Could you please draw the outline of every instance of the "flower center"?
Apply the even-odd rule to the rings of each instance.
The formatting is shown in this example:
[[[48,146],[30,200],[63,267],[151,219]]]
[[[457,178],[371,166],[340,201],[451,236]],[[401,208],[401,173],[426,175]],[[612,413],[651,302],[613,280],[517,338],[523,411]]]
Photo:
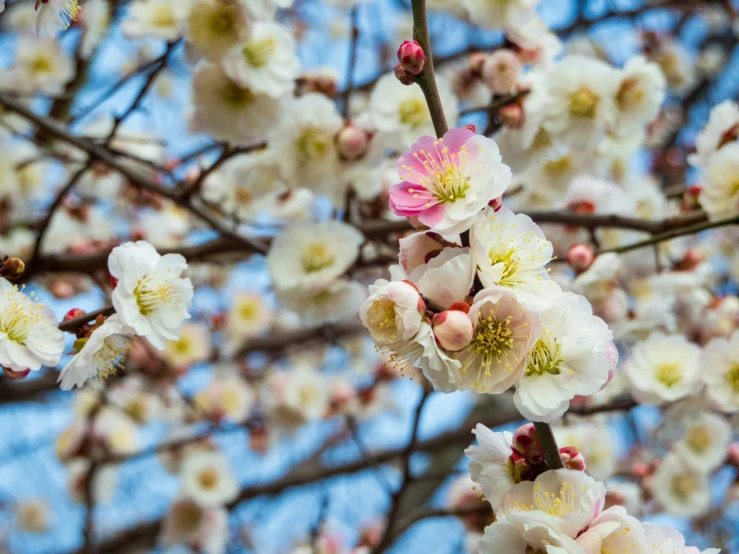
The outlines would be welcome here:
[[[537,150],[547,148],[553,145],[551,137],[548,132],[544,128],[540,128],[534,138],[531,145],[531,150]]]
[[[528,357],[528,361],[526,371],[526,376],[536,375],[541,376],[546,374],[555,375],[559,375],[561,360],[560,358],[561,346],[557,341],[543,334]]]
[[[31,65],[32,71],[37,74],[46,73],[50,73],[53,67],[53,65],[48,57],[42,56],[38,56],[33,59]]]
[[[442,203],[453,203],[459,199],[464,199],[469,186],[469,179],[463,176],[455,165],[450,165],[444,173],[440,173],[437,177],[438,181],[433,193],[435,198]]]
[[[693,427],[688,430],[685,437],[685,441],[690,449],[699,454],[706,452],[712,441],[710,431],[702,426],[697,427]]]
[[[191,349],[189,340],[185,337],[181,337],[181,338],[175,341],[172,345],[173,350],[177,353],[184,354],[188,353]]]
[[[30,334],[36,326],[44,321],[43,307],[38,304],[34,304],[31,297],[26,296],[19,292],[16,287],[3,293],[3,300],[2,304],[3,308],[0,312],[0,332],[5,333],[10,340],[23,345]]]
[[[203,517],[203,510],[198,505],[193,502],[189,502],[180,505],[177,510],[177,520],[179,524],[179,527],[187,531],[190,531],[198,527],[202,523]]]
[[[571,93],[569,97],[569,112],[572,117],[591,119],[595,117],[597,109],[600,99],[598,95],[587,87],[582,87]]]
[[[685,501],[689,500],[690,498],[697,489],[697,485],[694,479],[689,475],[681,474],[683,475],[677,475],[672,478],[670,485],[670,489],[674,496],[679,499]]]
[[[257,314],[257,310],[255,305],[251,302],[247,302],[242,304],[239,308],[238,312],[241,319],[245,321],[250,321],[254,320]]]
[[[226,9],[216,10],[211,13],[208,19],[208,30],[214,35],[224,35],[232,33],[236,26],[233,12],[228,8]]]
[[[566,155],[560,158],[546,161],[543,165],[544,172],[553,177],[559,177],[567,173],[572,168],[572,161],[570,155]]]
[[[529,505],[518,503],[513,504],[515,508],[522,511],[542,511],[551,516],[561,519],[567,515],[576,511],[577,502],[574,483],[562,482],[557,495],[543,490],[538,482],[534,484],[533,493],[533,505]]]
[[[124,409],[125,413],[131,417],[135,422],[141,423],[145,422],[147,413],[147,407],[145,402],[140,398],[136,398],[125,405]]]
[[[622,82],[615,98],[618,108],[622,111],[634,109],[642,103],[645,95],[643,88],[639,86],[638,80],[634,78],[628,78]]]
[[[226,389],[223,393],[221,399],[221,404],[226,414],[235,414],[241,405],[241,397],[236,390],[232,389]]]
[[[306,161],[314,161],[323,158],[327,152],[330,144],[331,138],[325,132],[318,128],[314,127],[308,127],[301,133],[296,142],[296,146],[298,154],[301,160]]]
[[[657,368],[655,376],[656,380],[668,388],[671,388],[681,382],[682,378],[682,372],[678,363],[673,362],[659,365]]]
[[[215,488],[219,480],[219,476],[216,470],[212,468],[207,468],[198,473],[198,482],[202,488],[207,490],[211,490]]]
[[[170,5],[161,5],[154,7],[151,13],[151,22],[153,26],[163,28],[172,27],[176,25],[176,19]]]
[[[491,265],[504,264],[504,269],[498,284],[502,286],[513,286],[518,282],[513,277],[518,274],[519,266],[518,256],[513,248],[502,251],[494,247],[489,250],[489,253],[488,253]]]
[[[320,271],[333,265],[335,261],[335,256],[329,247],[323,243],[313,243],[308,246],[301,257],[301,263],[306,273],[314,273]]]
[[[106,337],[101,348],[93,354],[92,359],[94,364],[97,369],[97,375],[101,380],[115,374],[118,370],[123,368],[126,357],[133,345],[133,337],[122,334],[115,334]]]
[[[483,388],[487,377],[492,376],[491,367],[494,363],[510,365],[507,358],[515,343],[510,325],[511,315],[501,322],[490,315],[486,317],[479,311],[477,317],[477,324],[470,345],[463,351],[468,357],[463,363],[460,371],[464,375],[475,359],[480,359],[480,366],[474,387],[478,389]]]
[[[428,117],[428,113],[426,105],[423,100],[416,98],[410,98],[400,103],[398,110],[399,116],[401,123],[415,129],[426,121]]]
[[[277,47],[277,42],[272,36],[261,40],[252,40],[248,42],[242,51],[244,57],[250,66],[257,68],[261,68],[267,65],[270,58],[274,53]]]
[[[731,366],[726,375],[726,380],[736,394],[739,394],[739,363],[736,363]]]
[[[387,299],[373,301],[371,309],[373,311],[369,320],[373,325],[380,329],[387,329],[396,330],[396,317],[395,306],[393,302]]]
[[[161,308],[178,301],[179,297],[172,282],[158,277],[144,277],[137,284],[133,292],[141,314],[147,316]]]
[[[240,87],[234,82],[229,80],[223,88],[221,96],[224,103],[228,106],[235,109],[240,109],[252,102],[254,95],[249,89]]]

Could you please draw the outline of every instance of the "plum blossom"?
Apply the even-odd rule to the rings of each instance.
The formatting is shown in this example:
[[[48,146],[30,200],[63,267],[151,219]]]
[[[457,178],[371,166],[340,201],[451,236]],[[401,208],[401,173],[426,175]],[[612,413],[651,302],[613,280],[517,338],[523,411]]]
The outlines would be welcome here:
[[[490,287],[478,292],[468,314],[474,325],[474,333],[469,346],[451,356],[462,365],[455,371],[454,382],[459,390],[472,390],[482,393],[497,393],[505,391],[518,380],[526,365],[526,356],[540,336],[541,328],[538,315],[532,310],[519,302],[515,294],[508,289],[501,287]]]
[[[488,207],[476,221],[471,232],[471,247],[483,287],[500,286],[512,289],[516,293],[541,297],[549,301],[561,294],[561,289],[550,277],[545,267],[553,258],[553,244],[547,240],[539,227],[526,214],[515,214],[503,206],[497,212]]]
[[[167,340],[178,339],[181,323],[190,317],[189,311],[193,296],[193,287],[189,278],[182,278],[181,273],[188,267],[184,257],[178,254],[159,255],[152,245],[141,240],[135,243],[126,243],[113,249],[108,260],[108,267],[111,275],[119,281],[112,294],[113,305],[120,316],[122,323],[132,328],[136,334],[145,337],[159,350],[164,350]]]
[[[381,346],[391,346],[398,343],[410,340],[419,332],[425,311],[425,304],[418,291],[417,287],[405,281],[388,282],[384,280],[378,280],[370,289],[370,295],[360,309],[360,318],[375,342]]]
[[[709,157],[701,174],[702,184],[698,200],[701,206],[709,215],[712,220],[730,216],[739,213],[739,143],[733,142],[724,146]]]
[[[706,167],[711,156],[725,145],[733,143],[739,138],[739,107],[735,102],[728,100],[714,106],[710,113],[708,122],[695,141],[696,152],[688,157],[689,163],[695,167],[700,168]]]
[[[739,411],[739,330],[735,330],[728,338],[718,337],[713,339],[704,347],[702,355],[703,360],[701,378],[705,384],[707,397],[720,411],[733,412]]]
[[[292,225],[275,238],[267,256],[267,265],[276,288],[281,289],[320,290],[344,273],[358,256],[360,246],[364,240],[362,234],[353,227],[339,221],[327,221],[319,223],[303,223]]]
[[[465,301],[472,287],[475,275],[475,269],[473,260],[468,248],[445,247],[438,255],[431,258],[427,263],[417,266],[407,278],[416,285],[419,291],[430,303],[433,308],[443,310],[448,309],[453,303]]]
[[[469,229],[481,209],[494,199],[502,195],[512,180],[510,169],[502,163],[498,148],[493,140],[475,134],[467,129],[462,128],[449,130],[441,140],[426,136],[420,138],[413,146],[410,153],[403,154],[398,161],[398,171],[403,181],[391,188],[389,204],[396,216],[417,217],[420,222],[435,231],[445,234],[458,233]]]
[[[54,366],[58,364],[63,353],[64,343],[63,333],[58,328],[52,311],[45,305],[35,302],[33,295],[26,295],[4,278],[0,277],[0,366],[19,372],[28,369],[35,371],[44,366]]]
[[[216,452],[196,451],[189,454],[184,460],[180,471],[181,475],[181,483],[183,495],[190,498],[199,505],[205,507],[211,507],[220,506],[234,499],[238,491],[238,486],[232,475],[228,462],[222,454]]]
[[[36,32],[39,37],[42,29],[52,37],[59,31],[66,30],[76,18],[81,9],[78,0],[36,0],[35,8],[38,13],[37,17]]]
[[[135,336],[135,330],[123,322],[120,315],[115,314],[110,317],[85,340],[80,351],[64,368],[60,373],[58,381],[62,390],[70,390],[75,387],[82,387],[91,377],[103,380],[112,375],[122,368],[129,351],[132,347]]]
[[[552,307],[540,316],[542,329],[540,337],[526,359],[526,369],[517,383],[514,401],[523,416],[533,421],[550,422],[562,416],[575,396],[587,396],[598,392],[606,383],[615,370],[616,360],[610,358],[612,333],[601,319],[593,315],[589,302],[583,297],[567,292],[554,299]]]
[[[603,510],[606,490],[604,485],[581,471],[562,469],[547,471],[538,476],[534,481],[523,481],[515,485],[505,496],[498,513],[507,519],[512,514],[539,511],[554,519],[550,526],[556,531],[573,539],[579,536]]]
[[[700,347],[689,342],[683,335],[667,335],[655,331],[645,340],[635,345],[624,366],[625,372],[633,388],[634,394],[641,402],[656,404],[673,401],[698,392],[702,386],[700,379],[702,370],[700,362]]]
[[[652,486],[652,491],[656,499],[666,511],[677,515],[688,516],[693,516],[705,513],[710,508],[711,494],[709,483],[709,475],[701,469],[697,469],[686,463],[676,453],[669,453],[662,461],[653,477]]]
[[[511,446],[513,435],[509,432],[494,432],[482,424],[478,424],[473,431],[478,441],[478,446],[470,446],[465,451],[465,455],[471,460],[468,464],[472,480],[479,485],[487,501],[491,504],[494,510],[500,505],[505,495],[516,483],[510,458],[513,453]]]

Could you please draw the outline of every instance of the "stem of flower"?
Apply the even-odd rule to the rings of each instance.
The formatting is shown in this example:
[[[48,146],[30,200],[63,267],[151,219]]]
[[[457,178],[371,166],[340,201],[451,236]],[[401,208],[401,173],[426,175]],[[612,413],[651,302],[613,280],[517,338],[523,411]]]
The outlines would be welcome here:
[[[551,470],[564,468],[559,452],[559,448],[557,444],[551,428],[549,424],[540,422],[534,422],[534,426],[539,440],[542,446],[545,458],[549,469]]]
[[[425,56],[425,64],[423,70],[416,78],[416,82],[420,87],[425,97],[437,137],[441,138],[448,130],[448,129],[435,78],[431,48],[426,15],[425,0],[412,0],[413,28],[414,38],[422,48]]]

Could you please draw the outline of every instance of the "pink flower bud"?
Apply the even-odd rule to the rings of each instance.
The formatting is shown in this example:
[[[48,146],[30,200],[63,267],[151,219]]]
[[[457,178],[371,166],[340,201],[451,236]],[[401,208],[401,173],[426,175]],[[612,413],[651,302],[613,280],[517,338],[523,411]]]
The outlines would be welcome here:
[[[687,188],[683,196],[681,203],[681,209],[684,211],[691,211],[700,208],[699,200],[699,196],[702,190],[702,185],[692,185]]]
[[[339,153],[344,159],[352,161],[356,160],[364,156],[368,149],[369,142],[367,133],[363,130],[351,124],[344,127],[339,133],[337,138],[337,142]]]
[[[727,459],[728,463],[736,467],[739,467],[739,443],[734,442],[729,445],[727,453]]]
[[[83,316],[86,312],[84,310],[77,308],[71,308],[65,315],[62,322],[66,322],[72,319]]]
[[[436,340],[441,347],[448,351],[453,352],[459,351],[466,347],[471,341],[473,334],[473,326],[471,320],[465,312],[457,310],[448,310],[434,315],[432,322],[432,326]]]
[[[412,85],[415,81],[413,74],[406,72],[399,62],[394,68],[394,73],[399,82],[404,85]]]
[[[583,244],[574,244],[568,250],[566,259],[568,264],[575,272],[580,273],[588,269],[593,262],[595,258],[593,250],[590,246]]]
[[[497,212],[502,206],[502,196],[498,196],[500,197],[495,198],[488,203],[489,208],[490,207],[494,209],[493,210]]]
[[[543,459],[543,450],[533,423],[529,423],[522,426],[514,433],[511,446],[514,452],[520,456],[530,465],[539,465]]]
[[[420,73],[423,69],[425,64],[425,55],[422,48],[418,42],[405,40],[400,46],[397,53],[398,59],[403,69],[408,73],[416,75]]]
[[[495,51],[486,58],[482,66],[482,78],[494,93],[504,95],[512,92],[521,70],[521,65],[516,55],[513,51],[506,49],[500,49]]]
[[[465,314],[469,313],[471,307],[468,303],[461,301],[457,302],[455,302],[448,307],[448,310],[455,310],[464,312]]]
[[[512,129],[519,129],[522,127],[525,120],[524,110],[519,104],[515,103],[503,106],[497,110],[497,114],[505,126]]]
[[[475,133],[477,132],[476,130],[476,126],[473,124],[468,124],[462,127]]]
[[[19,371],[12,370],[7,368],[3,367],[3,372],[9,379],[14,380],[22,380],[30,374],[30,369],[26,369]]]
[[[586,467],[584,458],[580,452],[574,447],[570,446],[560,448],[560,454],[563,464],[566,469],[580,471],[585,471]]]

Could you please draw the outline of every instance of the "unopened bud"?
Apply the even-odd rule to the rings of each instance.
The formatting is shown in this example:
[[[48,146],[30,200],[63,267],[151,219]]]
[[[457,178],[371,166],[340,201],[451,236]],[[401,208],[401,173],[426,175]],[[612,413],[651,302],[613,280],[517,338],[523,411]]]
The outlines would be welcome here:
[[[364,156],[368,149],[369,142],[367,133],[363,130],[351,124],[344,127],[339,133],[337,139],[337,144],[339,153],[344,159],[352,161],[356,160]]]
[[[408,73],[415,75],[419,74],[423,70],[425,63],[425,55],[422,48],[418,42],[405,40],[400,46],[397,53],[398,59],[403,69]]]
[[[583,244],[574,244],[568,250],[566,259],[568,264],[575,272],[580,273],[588,269],[593,262],[595,257],[591,246]]]
[[[3,372],[9,379],[14,380],[22,380],[30,374],[30,369],[26,369],[19,371],[12,370],[3,366]]]
[[[502,95],[509,94],[512,92],[521,70],[521,65],[516,55],[513,51],[506,49],[500,49],[487,56],[482,66],[482,78],[494,93]]]
[[[477,133],[476,126],[473,124],[468,124],[462,127],[471,131],[476,134]]]
[[[394,68],[394,73],[399,82],[404,85],[412,85],[415,81],[413,74],[409,73],[404,69],[399,62]]]
[[[493,209],[493,210],[497,212],[502,206],[502,196],[498,196],[490,201],[487,205]]]
[[[83,310],[78,308],[71,308],[65,315],[63,319],[63,323],[68,321],[85,315],[87,313]]]
[[[455,310],[464,312],[465,314],[469,313],[470,309],[470,305],[468,303],[461,301],[457,302],[456,302],[449,306],[448,310]]]
[[[512,441],[512,450],[530,465],[537,465],[541,463],[543,459],[543,450],[533,423],[529,423],[522,426],[514,433]]]
[[[702,190],[702,185],[692,185],[686,189],[682,199],[681,206],[682,211],[691,211],[700,208],[699,197]]]
[[[560,448],[560,454],[563,464],[566,469],[580,471],[585,471],[586,467],[585,461],[583,456],[575,447],[568,446]]]
[[[2,275],[10,279],[15,279],[20,277],[23,273],[25,269],[25,264],[21,259],[13,257],[8,259],[4,262],[3,267]]]
[[[739,468],[739,443],[734,442],[730,444],[727,450],[727,462],[732,465]]]
[[[68,299],[73,297],[75,293],[75,289],[73,285],[67,281],[59,280],[55,280],[50,283],[49,289],[53,296],[58,299]]]
[[[497,111],[498,116],[506,127],[513,129],[519,129],[523,126],[524,120],[524,110],[517,102],[500,107]]]
[[[436,340],[441,347],[450,352],[456,352],[461,350],[469,344],[472,338],[474,330],[471,320],[465,312],[458,310],[448,310],[434,315],[432,322],[432,326]]]

